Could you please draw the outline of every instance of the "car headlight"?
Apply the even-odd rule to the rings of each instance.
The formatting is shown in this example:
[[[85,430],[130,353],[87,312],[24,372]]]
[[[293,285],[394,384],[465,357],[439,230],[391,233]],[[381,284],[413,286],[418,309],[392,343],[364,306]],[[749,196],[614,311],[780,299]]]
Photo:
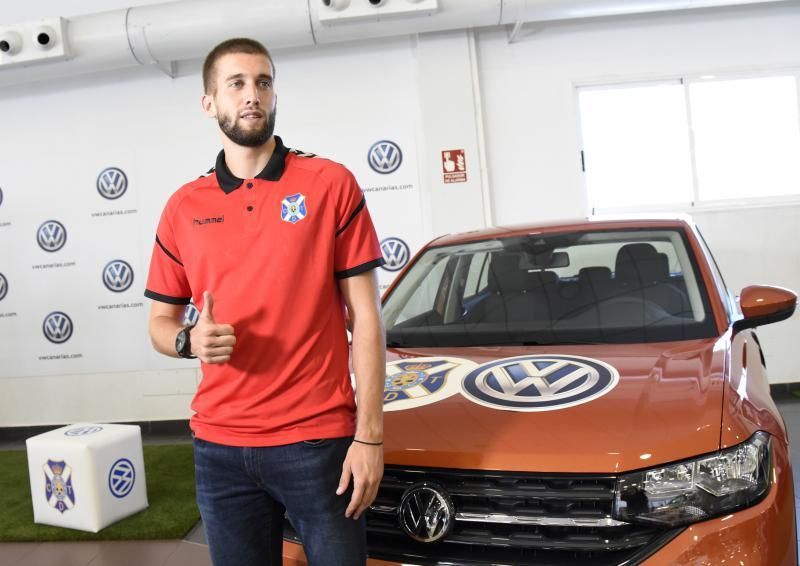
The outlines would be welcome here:
[[[769,434],[759,431],[744,443],[711,455],[675,464],[628,474],[618,477],[614,510],[615,519],[631,522],[643,522],[673,527],[701,521],[753,505],[762,499],[767,492],[771,481],[771,443]]]

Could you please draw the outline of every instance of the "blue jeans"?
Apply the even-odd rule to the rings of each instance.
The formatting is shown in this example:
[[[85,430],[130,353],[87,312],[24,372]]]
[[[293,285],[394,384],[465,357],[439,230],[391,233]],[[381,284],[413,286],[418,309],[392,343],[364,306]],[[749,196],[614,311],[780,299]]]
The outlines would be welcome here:
[[[276,566],[282,564],[282,537],[284,512],[300,537],[310,564],[324,566],[363,566],[366,562],[365,520],[363,515],[358,521],[345,517],[345,511],[352,495],[352,480],[347,492],[338,497],[336,493],[344,459],[353,438],[322,439],[281,446],[263,447],[234,447],[221,445],[195,438],[194,447],[197,499],[207,538],[212,561],[215,566]]]

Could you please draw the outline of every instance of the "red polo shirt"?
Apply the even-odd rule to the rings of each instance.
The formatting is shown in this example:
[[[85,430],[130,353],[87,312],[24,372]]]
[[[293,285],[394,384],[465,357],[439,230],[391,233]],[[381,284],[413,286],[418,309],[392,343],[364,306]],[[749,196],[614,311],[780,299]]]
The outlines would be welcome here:
[[[200,439],[235,446],[281,445],[310,439],[339,437],[354,434],[355,407],[348,366],[348,347],[344,319],[344,304],[336,280],[371,270],[383,263],[378,240],[362,193],[351,173],[341,164],[286,148],[276,135],[276,148],[264,170],[252,179],[238,179],[226,168],[223,151],[219,154],[214,171],[182,187],[169,198],[159,222],[145,295],[152,299],[173,304],[188,304],[191,298],[200,310],[205,289],[214,297],[214,320],[233,325],[237,340],[230,361],[224,364],[201,364],[203,376],[192,404],[191,428]]]

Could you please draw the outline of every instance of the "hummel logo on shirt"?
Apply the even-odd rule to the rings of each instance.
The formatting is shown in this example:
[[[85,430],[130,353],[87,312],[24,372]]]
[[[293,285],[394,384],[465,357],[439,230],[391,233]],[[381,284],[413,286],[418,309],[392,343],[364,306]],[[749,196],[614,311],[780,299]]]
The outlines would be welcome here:
[[[202,218],[202,219],[195,218],[193,221],[193,225],[198,225],[213,224],[220,223],[224,222],[224,214],[223,216],[217,217]]]

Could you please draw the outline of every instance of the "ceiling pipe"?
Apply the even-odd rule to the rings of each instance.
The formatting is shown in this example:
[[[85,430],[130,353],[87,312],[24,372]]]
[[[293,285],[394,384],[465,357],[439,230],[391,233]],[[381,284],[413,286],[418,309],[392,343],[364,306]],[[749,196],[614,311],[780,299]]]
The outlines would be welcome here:
[[[379,17],[354,21],[321,22],[319,16],[324,0],[229,0],[223,3],[216,0],[182,0],[79,16],[69,19],[66,36],[70,47],[70,58],[62,61],[41,61],[25,66],[0,66],[0,87],[90,73],[151,65],[158,66],[170,74],[175,62],[202,58],[214,45],[229,37],[246,36],[260,40],[273,49],[288,48],[458,29],[570,19],[773,2],[785,2],[790,0],[438,0],[438,9],[432,14],[396,15],[390,18]],[[411,0],[388,0],[392,2],[407,2]]]

